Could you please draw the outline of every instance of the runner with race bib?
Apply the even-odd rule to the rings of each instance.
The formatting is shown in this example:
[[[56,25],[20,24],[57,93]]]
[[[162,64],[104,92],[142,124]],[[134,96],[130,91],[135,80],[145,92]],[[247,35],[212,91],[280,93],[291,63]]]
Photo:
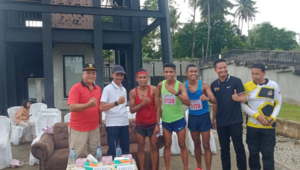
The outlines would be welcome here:
[[[179,81],[175,80],[176,70],[176,66],[172,63],[165,63],[164,66],[164,75],[166,79],[158,84],[158,88],[160,92],[160,95],[162,99],[162,119],[164,142],[165,140],[164,156],[166,168],[168,170],[170,170],[171,147],[172,141],[172,133],[175,132],[177,133],[179,146],[181,151],[181,155],[183,162],[184,166],[184,170],[188,170],[188,154],[185,141],[186,133],[186,121],[184,118],[184,114],[182,104],[189,106],[191,101],[189,100],[185,86]]]
[[[201,162],[201,148],[200,133],[202,134],[203,148],[204,148],[206,168],[208,170],[210,170],[211,166],[212,154],[210,148],[210,142],[209,144],[210,136],[210,130],[212,127],[210,115],[209,110],[209,106],[208,101],[215,104],[216,100],[211,90],[210,86],[206,83],[202,81],[198,80],[198,71],[197,66],[193,64],[189,64],[186,68],[186,74],[189,80],[185,84],[187,91],[187,93],[191,101],[191,105],[189,106],[188,127],[190,130],[192,138],[194,142],[195,150],[194,150],[197,163],[197,170],[203,170]]]

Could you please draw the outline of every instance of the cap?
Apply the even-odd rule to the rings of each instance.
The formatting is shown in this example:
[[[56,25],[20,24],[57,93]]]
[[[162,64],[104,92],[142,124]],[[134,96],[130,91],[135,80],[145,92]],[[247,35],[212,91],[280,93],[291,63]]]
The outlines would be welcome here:
[[[88,70],[93,70],[97,71],[97,69],[95,65],[96,64],[90,63],[86,63],[85,65],[84,63],[83,70],[83,71]]]
[[[115,65],[112,70],[112,73],[121,73],[126,74],[123,67],[119,65]]]

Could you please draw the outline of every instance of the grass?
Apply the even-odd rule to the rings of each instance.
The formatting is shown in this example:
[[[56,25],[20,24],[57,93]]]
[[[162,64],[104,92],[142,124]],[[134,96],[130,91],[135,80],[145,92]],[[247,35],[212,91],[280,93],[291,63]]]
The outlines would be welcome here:
[[[284,119],[296,121],[300,122],[300,106],[292,105],[293,104],[282,103],[281,109],[279,114],[278,117],[278,118],[282,118]]]

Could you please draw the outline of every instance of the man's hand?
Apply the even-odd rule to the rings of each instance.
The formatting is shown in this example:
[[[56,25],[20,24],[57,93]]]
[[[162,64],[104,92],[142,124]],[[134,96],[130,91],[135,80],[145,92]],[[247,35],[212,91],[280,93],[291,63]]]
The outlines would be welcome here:
[[[268,126],[272,125],[274,123],[274,119],[271,117],[268,121]]]
[[[156,124],[154,131],[155,136],[156,135],[160,133],[160,129],[158,124]]]
[[[212,126],[215,131],[217,128],[216,124],[216,120],[212,120]]]
[[[236,90],[235,88],[234,93],[232,96],[232,99],[237,102],[241,101],[240,100],[240,97],[238,95],[236,91]]]
[[[99,128],[100,131],[100,134],[103,132],[104,126],[103,124],[99,126],[100,130]]]
[[[144,97],[146,96],[144,94],[142,97],[142,104],[143,106],[148,105],[151,101],[152,100],[148,97]]]
[[[121,96],[118,100],[117,102],[119,105],[125,103],[125,97],[123,96]]]
[[[260,123],[261,124],[264,126],[269,126],[269,122],[266,120],[266,116],[262,115],[260,115],[256,118]]]
[[[210,101],[210,98],[203,94],[200,96],[200,99],[203,101]]]
[[[96,107],[97,106],[97,102],[96,97],[95,99],[94,97],[90,99],[88,103],[89,106],[92,107]]]
[[[174,89],[175,88],[166,84],[165,86],[167,90],[168,91],[173,94],[176,95],[178,92]]]

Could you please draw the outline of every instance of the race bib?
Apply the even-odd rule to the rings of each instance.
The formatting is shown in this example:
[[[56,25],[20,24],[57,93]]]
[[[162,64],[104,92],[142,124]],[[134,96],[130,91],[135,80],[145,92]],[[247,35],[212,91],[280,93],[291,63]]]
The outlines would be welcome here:
[[[176,105],[176,96],[173,94],[164,94],[163,97],[163,103],[166,105]]]
[[[202,108],[202,103],[201,99],[197,99],[199,100],[191,100],[191,102],[190,109],[193,110],[201,110]]]

